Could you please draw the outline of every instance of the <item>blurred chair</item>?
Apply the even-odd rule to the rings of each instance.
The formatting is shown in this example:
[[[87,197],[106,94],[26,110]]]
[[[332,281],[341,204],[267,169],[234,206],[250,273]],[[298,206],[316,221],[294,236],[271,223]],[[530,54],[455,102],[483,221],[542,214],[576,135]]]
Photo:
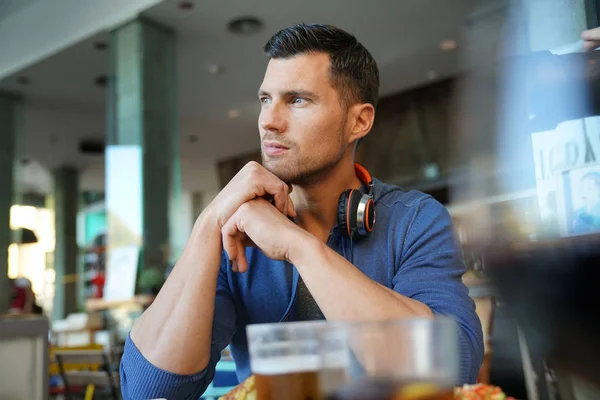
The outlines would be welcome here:
[[[0,399],[23,399],[42,400],[47,398],[49,381],[48,376],[48,337],[49,323],[47,317],[36,315],[0,315],[0,362]]]
[[[119,399],[119,390],[118,356],[107,352],[99,345],[90,345],[92,346],[69,347],[56,347],[52,349],[51,354],[56,362],[56,366],[64,382],[64,393],[67,398],[71,398],[73,394],[80,394],[84,391],[86,400],[93,397],[97,388],[109,389],[111,398],[115,399]]]

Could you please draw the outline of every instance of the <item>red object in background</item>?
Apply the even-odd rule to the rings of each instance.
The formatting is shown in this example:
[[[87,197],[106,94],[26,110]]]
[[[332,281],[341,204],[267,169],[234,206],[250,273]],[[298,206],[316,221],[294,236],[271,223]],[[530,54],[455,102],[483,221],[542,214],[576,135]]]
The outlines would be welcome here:
[[[10,308],[15,310],[19,310],[23,311],[25,307],[27,296],[27,289],[22,287],[18,287],[13,283],[11,290],[12,291],[11,296],[11,303]]]
[[[178,3],[178,8],[183,11],[189,11],[193,9],[194,8],[194,4],[190,1],[182,1]]]
[[[104,274],[100,273],[99,273],[89,282],[96,287],[96,291],[95,298],[102,298],[103,296],[103,290],[105,282],[105,278]]]

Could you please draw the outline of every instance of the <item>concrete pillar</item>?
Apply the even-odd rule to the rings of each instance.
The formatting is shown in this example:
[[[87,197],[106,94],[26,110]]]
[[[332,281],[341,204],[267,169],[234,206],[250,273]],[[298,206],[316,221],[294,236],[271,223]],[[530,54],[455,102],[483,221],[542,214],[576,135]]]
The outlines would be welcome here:
[[[21,126],[20,119],[22,112],[22,104],[19,97],[4,93],[0,93],[0,215],[0,314],[4,313],[9,309],[10,293],[8,274],[8,248],[14,239],[10,227],[10,210],[14,202],[16,192],[15,188],[16,182],[15,176],[16,170],[15,166],[18,152],[17,143],[18,132]]]
[[[54,265],[56,277],[55,284],[55,293],[53,307],[53,319],[63,319],[69,314],[78,311],[77,279],[78,251],[76,225],[77,227],[77,214],[79,206],[78,170],[65,166],[54,171],[54,200],[56,237],[54,257]]]
[[[108,102],[108,120],[106,164],[106,197],[108,225],[108,251],[121,246],[136,245],[141,247],[141,268],[155,268],[162,272],[180,254],[186,237],[178,232],[180,214],[181,192],[179,157],[179,136],[177,124],[175,35],[170,29],[148,19],[137,19],[114,30],[110,39],[110,72]]]

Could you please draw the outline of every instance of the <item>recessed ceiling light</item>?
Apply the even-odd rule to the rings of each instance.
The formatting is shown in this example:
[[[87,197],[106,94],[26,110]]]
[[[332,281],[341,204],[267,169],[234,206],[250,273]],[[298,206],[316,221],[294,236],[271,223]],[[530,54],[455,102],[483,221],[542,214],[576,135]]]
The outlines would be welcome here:
[[[236,119],[240,117],[240,110],[236,109],[230,109],[229,111],[228,109],[227,115],[229,119]]]
[[[191,11],[194,7],[194,3],[190,1],[182,1],[178,3],[178,8],[183,11]]]
[[[448,52],[456,50],[457,46],[457,42],[455,40],[449,39],[445,39],[447,40],[443,40],[440,44],[440,50]]]
[[[243,35],[250,35],[258,32],[263,28],[263,24],[258,18],[249,16],[244,16],[231,20],[228,24],[228,30],[234,34]]]
[[[16,78],[16,82],[21,85],[28,85],[32,82],[31,81],[28,77],[24,76],[20,76]]]
[[[430,80],[435,80],[438,76],[438,74],[434,71],[429,71],[427,74],[427,78]]]
[[[210,64],[208,67],[208,71],[212,74],[216,75],[220,74],[224,72],[224,68],[222,65],[218,64]]]

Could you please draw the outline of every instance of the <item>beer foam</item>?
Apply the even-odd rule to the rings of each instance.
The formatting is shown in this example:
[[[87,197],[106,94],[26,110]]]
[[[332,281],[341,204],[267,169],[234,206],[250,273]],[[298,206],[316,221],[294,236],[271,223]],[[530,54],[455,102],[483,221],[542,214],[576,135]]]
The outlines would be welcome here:
[[[316,371],[321,367],[321,358],[317,355],[291,355],[289,356],[274,357],[255,360],[251,360],[251,369],[254,374],[271,375]]]

